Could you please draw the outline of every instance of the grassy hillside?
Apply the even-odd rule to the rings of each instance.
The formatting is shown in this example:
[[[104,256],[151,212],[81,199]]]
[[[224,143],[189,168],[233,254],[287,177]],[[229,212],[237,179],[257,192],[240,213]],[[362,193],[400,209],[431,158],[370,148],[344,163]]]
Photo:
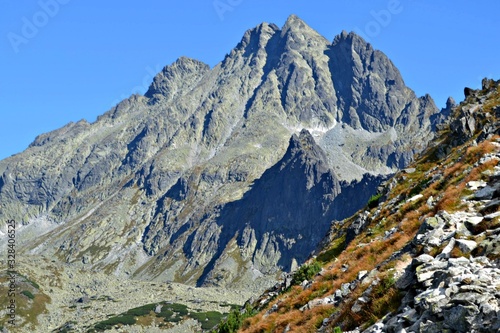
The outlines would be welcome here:
[[[241,315],[239,319],[221,324],[215,332],[343,332],[351,330],[371,332],[389,331],[392,326],[423,332],[432,329],[467,330],[478,325],[496,325],[494,321],[488,322],[489,312],[473,301],[456,301],[465,289],[475,297],[487,297],[495,310],[499,303],[494,292],[469,280],[456,278],[452,266],[456,265],[460,270],[470,264],[490,269],[495,274],[500,253],[496,249],[500,244],[492,235],[500,232],[499,207],[500,185],[496,184],[500,177],[500,169],[497,165],[500,159],[500,81],[483,80],[483,90],[474,91],[466,89],[466,99],[452,109],[449,124],[442,127],[438,138],[407,168],[385,183],[377,195],[372,197],[365,208],[350,218],[333,224],[326,245],[306,264],[251,304],[255,315]],[[444,291],[451,285],[461,287],[448,295]],[[457,315],[453,323],[444,314]],[[434,299],[426,298],[431,291],[436,295]],[[477,311],[477,315],[471,316],[469,311]]]

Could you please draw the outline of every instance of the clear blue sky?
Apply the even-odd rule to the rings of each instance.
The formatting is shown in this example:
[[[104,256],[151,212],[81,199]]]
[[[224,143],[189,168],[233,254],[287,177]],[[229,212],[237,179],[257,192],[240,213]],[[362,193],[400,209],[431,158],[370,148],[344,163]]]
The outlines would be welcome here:
[[[181,56],[193,57],[214,66],[239,42],[245,31],[264,21],[282,26],[289,14],[296,14],[331,41],[341,30],[356,31],[368,38],[374,47],[386,53],[400,70],[407,85],[419,95],[430,94],[441,108],[449,95],[461,101],[464,86],[479,87],[481,78],[486,76],[500,79],[500,0],[477,1],[357,0],[292,1],[286,0],[211,0],[187,1],[147,0],[143,1],[49,0],[3,0],[0,4],[0,110],[1,116],[0,159],[21,151],[39,134],[58,128],[71,121],[77,121],[83,118],[91,122],[120,100],[135,92],[144,93],[155,73]]]

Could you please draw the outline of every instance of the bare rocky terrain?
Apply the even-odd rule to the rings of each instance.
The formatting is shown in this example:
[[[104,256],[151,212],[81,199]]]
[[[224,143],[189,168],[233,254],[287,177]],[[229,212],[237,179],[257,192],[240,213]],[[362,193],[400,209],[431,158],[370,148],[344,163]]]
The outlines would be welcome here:
[[[231,309],[230,305],[242,306],[244,302],[254,295],[251,291],[204,287],[198,288],[182,284],[170,282],[153,282],[125,279],[99,272],[89,272],[51,259],[43,256],[22,256],[21,260],[17,262],[17,271],[22,276],[17,279],[20,283],[17,298],[20,304],[25,297],[21,292],[25,290],[31,290],[35,297],[34,301],[26,299],[26,313],[38,314],[35,321],[27,320],[21,316],[18,317],[18,329],[10,329],[10,332],[51,332],[69,322],[73,332],[86,332],[91,325],[107,319],[111,316],[151,303],[167,302],[183,304],[198,312],[215,311],[222,313],[228,313]],[[201,329],[198,321],[192,320],[173,325],[168,331],[175,332],[197,331]],[[125,332],[156,332],[160,330],[157,325],[148,325],[145,327],[129,328]],[[4,318],[6,312],[3,305],[0,315]],[[2,283],[1,287],[3,294],[6,287],[6,283]],[[160,331],[165,332],[166,328],[164,327]],[[187,329],[190,325],[194,329]],[[6,263],[2,262],[2,268]]]
[[[335,332],[364,333],[399,332],[416,333],[439,332],[499,332],[500,326],[500,81],[484,79],[480,90],[465,89],[465,100],[451,108],[449,122],[442,126],[438,136],[410,167],[400,171],[381,186],[365,207],[353,216],[333,225],[320,250],[296,272],[267,291],[253,303],[254,313],[236,324],[226,321],[218,332],[222,332],[230,326],[229,332]]]
[[[32,330],[92,330],[97,328],[122,330],[133,321],[130,331],[144,329],[190,330],[170,325],[211,324],[231,304],[241,305],[250,295],[258,295],[309,259],[331,228],[360,209],[389,177],[412,162],[415,154],[424,150],[447,120],[454,103],[439,111],[429,95],[418,97],[404,82],[397,68],[387,57],[356,34],[342,32],[330,42],[293,14],[281,28],[267,22],[245,32],[240,42],[213,68],[195,59],[182,57],[158,73],[145,95],[133,95],[99,117],[93,124],[83,120],[38,136],[25,151],[0,161],[0,220],[16,220],[21,310],[20,321]],[[0,251],[6,253],[6,226],[0,226]],[[5,288],[8,282],[6,272],[1,280]]]

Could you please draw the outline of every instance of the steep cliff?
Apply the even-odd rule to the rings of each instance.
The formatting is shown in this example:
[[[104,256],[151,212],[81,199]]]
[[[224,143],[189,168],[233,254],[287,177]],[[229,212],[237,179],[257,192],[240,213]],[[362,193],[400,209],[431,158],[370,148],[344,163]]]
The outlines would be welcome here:
[[[342,332],[361,333],[396,332],[498,332],[500,328],[500,262],[500,165],[500,81],[484,79],[481,90],[466,89],[466,99],[459,104],[449,103],[450,124],[442,125],[439,134],[408,168],[397,173],[380,187],[378,195],[373,197],[364,208],[351,217],[333,225],[323,245],[309,261],[258,298],[248,302],[246,310],[237,315],[235,311],[216,331],[223,332]]]
[[[162,281],[167,280],[195,284],[213,284],[261,289],[280,273],[303,261],[314,248],[333,220],[342,218],[362,207],[383,177],[405,166],[434,136],[436,126],[444,119],[429,96],[418,98],[404,83],[399,72],[386,56],[356,35],[343,32],[330,43],[293,14],[281,29],[275,25],[264,23],[246,32],[238,45],[214,69],[196,60],[182,57],[159,73],[144,96],[135,95],[123,101],[91,123],[82,120],[38,137],[25,151],[0,162],[0,219],[15,219],[24,225],[19,232],[19,242],[27,252],[54,256],[62,261],[86,269],[102,270],[119,276]]]

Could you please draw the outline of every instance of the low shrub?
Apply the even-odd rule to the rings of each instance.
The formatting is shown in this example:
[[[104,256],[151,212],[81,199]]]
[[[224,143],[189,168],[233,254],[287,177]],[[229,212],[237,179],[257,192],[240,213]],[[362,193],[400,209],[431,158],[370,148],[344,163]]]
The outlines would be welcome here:
[[[219,324],[222,319],[222,314],[216,311],[210,311],[208,312],[192,313],[188,316],[196,320],[201,323],[201,326],[203,330],[209,330],[216,326],[218,324]]]
[[[380,193],[378,194],[372,195],[369,199],[367,204],[370,210],[378,206],[379,200],[382,196],[382,194]]]
[[[145,316],[150,314],[155,308],[157,304],[148,304],[143,306],[131,309],[127,311],[127,314],[140,317],[141,316]]]
[[[186,305],[175,303],[171,304],[170,304],[163,306],[170,310],[174,312],[176,312],[181,316],[186,316],[188,313],[188,309]]]
[[[22,294],[29,298],[29,299],[33,300],[35,297],[31,292],[27,290],[24,290],[20,293]]]
[[[160,318],[164,318],[166,320],[164,321],[169,321],[169,320],[174,314],[174,312],[165,307],[164,306],[160,312],[156,314],[156,317]]]
[[[98,323],[94,325],[94,329],[97,331],[103,331],[111,329],[115,326],[118,325],[132,325],[136,323],[136,320],[134,316],[128,315],[120,315],[122,316],[113,317],[104,321]]]
[[[318,262],[326,263],[334,259],[340,255],[345,248],[345,242],[346,238],[344,234],[343,236],[333,241],[330,248],[326,251],[319,254],[317,258],[316,258]]]
[[[305,280],[309,280],[321,271],[322,267],[320,263],[316,261],[314,261],[310,264],[306,264],[301,266],[298,271],[294,274],[292,281],[292,284],[297,285],[301,283]]]

